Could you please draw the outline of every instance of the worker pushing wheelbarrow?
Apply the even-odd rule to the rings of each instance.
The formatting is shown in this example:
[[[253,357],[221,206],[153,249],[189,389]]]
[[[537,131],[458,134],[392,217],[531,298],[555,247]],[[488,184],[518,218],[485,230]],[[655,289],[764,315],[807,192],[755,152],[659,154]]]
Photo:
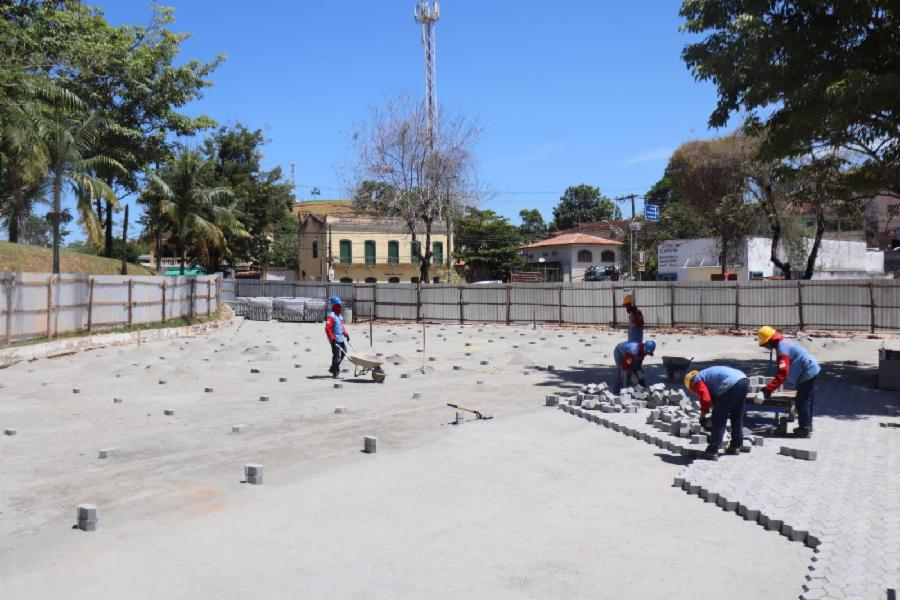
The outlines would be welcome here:
[[[332,352],[332,363],[329,370],[333,378],[338,378],[340,373],[340,364],[345,356],[354,364],[354,377],[363,376],[371,372],[373,380],[379,383],[383,383],[386,376],[381,366],[384,362],[375,357],[359,355],[353,346],[342,315],[342,299],[338,296],[332,296],[329,300],[331,307],[326,317],[325,330]],[[355,354],[350,356],[347,352],[347,343],[353,348]]]

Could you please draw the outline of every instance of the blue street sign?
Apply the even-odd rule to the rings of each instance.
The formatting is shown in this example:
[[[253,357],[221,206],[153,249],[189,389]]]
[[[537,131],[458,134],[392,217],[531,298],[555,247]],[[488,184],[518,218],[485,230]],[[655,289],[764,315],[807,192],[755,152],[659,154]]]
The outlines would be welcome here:
[[[645,216],[648,221],[659,221],[659,205],[646,204],[645,207]]]

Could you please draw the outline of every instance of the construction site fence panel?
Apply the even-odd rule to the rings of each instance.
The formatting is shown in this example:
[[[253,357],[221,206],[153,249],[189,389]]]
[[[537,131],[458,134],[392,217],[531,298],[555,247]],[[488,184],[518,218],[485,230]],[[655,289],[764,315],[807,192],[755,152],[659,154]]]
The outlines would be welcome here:
[[[160,323],[173,319],[209,316],[218,310],[221,299],[221,278],[217,275],[192,278],[178,277],[49,274],[0,272],[0,342],[6,343],[114,328],[128,328],[133,326]]]
[[[716,282],[679,283],[675,282],[608,282],[481,284],[470,285],[364,284],[303,282],[273,282],[239,278],[231,284],[235,297],[309,297],[325,299],[338,294],[352,308],[354,319],[453,321],[461,323],[516,323],[529,322],[626,326],[629,317],[622,303],[626,294],[632,294],[643,313],[646,325],[652,327],[736,329],[754,329],[763,324],[789,329],[868,331],[900,331],[900,280],[839,280]]]

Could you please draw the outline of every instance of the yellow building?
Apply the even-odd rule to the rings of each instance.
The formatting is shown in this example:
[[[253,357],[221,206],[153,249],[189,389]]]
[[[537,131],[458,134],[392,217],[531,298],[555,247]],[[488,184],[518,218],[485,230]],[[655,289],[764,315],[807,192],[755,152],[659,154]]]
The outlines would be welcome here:
[[[354,213],[351,201],[314,201],[295,204],[294,212],[300,220],[299,247],[299,273],[301,281],[333,281],[347,283],[417,283],[420,275],[418,260],[413,259],[412,239],[404,220]],[[433,257],[429,275],[433,283],[448,282],[447,255],[449,247],[444,223],[434,223],[431,239]],[[424,224],[417,233],[417,243],[424,243]]]

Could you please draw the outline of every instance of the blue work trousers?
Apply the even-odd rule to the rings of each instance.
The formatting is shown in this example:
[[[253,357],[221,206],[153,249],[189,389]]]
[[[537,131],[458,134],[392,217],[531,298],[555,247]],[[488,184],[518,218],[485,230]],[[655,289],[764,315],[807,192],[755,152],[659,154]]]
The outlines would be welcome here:
[[[711,439],[706,451],[712,453],[717,452],[722,443],[726,427],[726,422],[730,420],[731,428],[731,438],[730,447],[739,449],[742,445],[743,439],[743,421],[746,397],[748,393],[750,384],[749,379],[745,378],[740,380],[719,397],[713,398]]]
[[[796,385],[797,392],[795,400],[795,405],[798,415],[798,423],[799,427],[807,430],[812,431],[813,407],[814,403],[816,376]]]

